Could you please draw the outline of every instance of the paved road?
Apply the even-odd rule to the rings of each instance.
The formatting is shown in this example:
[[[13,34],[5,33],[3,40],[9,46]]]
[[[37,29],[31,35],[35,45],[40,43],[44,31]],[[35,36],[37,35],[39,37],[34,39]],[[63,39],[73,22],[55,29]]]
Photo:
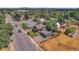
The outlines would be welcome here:
[[[26,36],[23,32],[19,33],[18,34],[18,30],[21,28],[19,26],[15,27],[15,24],[20,25],[18,23],[12,20],[13,19],[10,15],[6,14],[6,18],[11,24],[14,28],[13,33],[13,37],[12,35],[14,47],[16,51],[39,51],[39,49],[35,46],[37,45],[34,45],[32,41],[27,37],[29,36]]]

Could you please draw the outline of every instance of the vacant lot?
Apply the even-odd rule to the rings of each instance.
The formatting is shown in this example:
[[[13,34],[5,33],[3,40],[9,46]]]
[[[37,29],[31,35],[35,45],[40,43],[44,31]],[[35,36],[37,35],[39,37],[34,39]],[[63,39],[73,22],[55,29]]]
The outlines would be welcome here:
[[[70,37],[64,34],[65,29],[60,29],[61,33],[60,35],[55,38],[52,37],[46,41],[45,41],[41,43],[40,44],[40,45],[44,50],[53,51],[51,50],[58,51],[70,51],[74,50],[75,51],[79,50],[79,34],[73,38]],[[79,32],[79,27],[75,25],[72,26],[76,27],[78,32]]]

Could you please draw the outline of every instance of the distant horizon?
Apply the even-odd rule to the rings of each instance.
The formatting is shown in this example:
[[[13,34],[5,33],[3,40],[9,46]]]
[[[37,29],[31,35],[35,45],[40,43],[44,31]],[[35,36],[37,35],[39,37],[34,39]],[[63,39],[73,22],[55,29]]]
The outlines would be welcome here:
[[[35,9],[44,8],[42,9],[46,8],[57,9],[79,9],[79,7],[72,7],[74,8],[70,7],[0,7],[1,10],[2,8],[5,9],[10,8],[14,8],[12,9],[17,8],[17,9],[20,8],[35,8],[33,9],[37,8]]]

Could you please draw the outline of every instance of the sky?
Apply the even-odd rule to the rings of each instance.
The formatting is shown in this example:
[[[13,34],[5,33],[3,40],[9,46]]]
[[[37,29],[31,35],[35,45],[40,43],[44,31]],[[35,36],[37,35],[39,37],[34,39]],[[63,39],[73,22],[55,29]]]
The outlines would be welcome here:
[[[15,8],[22,7],[26,7],[39,8],[46,8],[44,7],[49,8],[78,8],[79,6],[79,1],[77,0],[0,0],[0,7],[2,8],[6,7],[7,8],[13,8],[17,7]]]

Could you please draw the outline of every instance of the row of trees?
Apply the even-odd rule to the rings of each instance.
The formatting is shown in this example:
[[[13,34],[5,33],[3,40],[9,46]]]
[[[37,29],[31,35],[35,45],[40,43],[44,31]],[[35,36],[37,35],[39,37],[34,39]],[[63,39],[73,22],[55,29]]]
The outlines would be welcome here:
[[[10,35],[12,35],[12,31],[13,27],[8,23],[5,24],[5,20],[4,16],[0,16],[0,49],[4,47],[8,47],[8,45],[10,42]]]
[[[23,11],[13,10],[13,12],[12,16],[17,20],[19,20],[22,14],[23,15],[24,15],[26,19],[33,18],[43,18],[47,20],[49,20],[51,18],[56,18],[60,19],[60,18],[69,20],[74,19],[76,20],[74,21],[79,21],[79,10],[77,9],[67,9],[69,10],[63,9],[65,10],[59,9],[60,10],[56,9],[45,9],[47,10],[43,9],[37,9],[31,10],[33,9],[28,9]]]

